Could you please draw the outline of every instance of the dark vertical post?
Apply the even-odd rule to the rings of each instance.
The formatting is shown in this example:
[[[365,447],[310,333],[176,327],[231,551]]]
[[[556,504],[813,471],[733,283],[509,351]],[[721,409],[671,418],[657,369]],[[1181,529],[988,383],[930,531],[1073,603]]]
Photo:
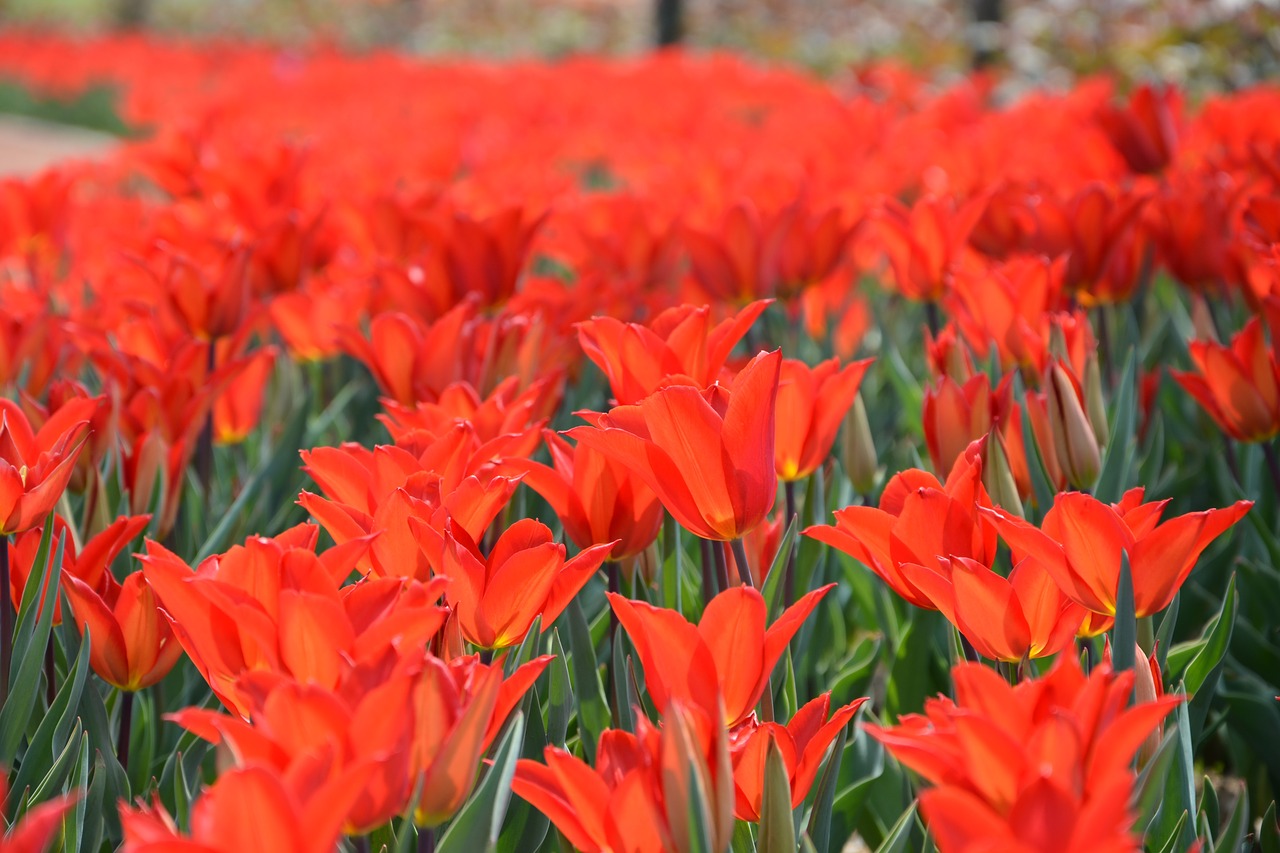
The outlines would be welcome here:
[[[656,44],[659,48],[672,46],[682,42],[684,35],[684,26],[683,15],[684,0],[656,0]]]
[[[973,17],[973,34],[970,40],[972,48],[972,66],[974,70],[981,70],[999,62],[1001,58],[1001,52],[995,36],[1004,18],[1004,0],[971,0]]]

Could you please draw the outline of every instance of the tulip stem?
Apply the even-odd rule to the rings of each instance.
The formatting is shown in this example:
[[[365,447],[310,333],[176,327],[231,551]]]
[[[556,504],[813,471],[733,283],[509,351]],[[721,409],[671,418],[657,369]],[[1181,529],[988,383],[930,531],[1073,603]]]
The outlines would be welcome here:
[[[367,835],[360,835],[351,837],[352,845],[358,853],[370,853],[371,849],[370,841]]]
[[[727,590],[730,586],[727,567],[727,558],[725,552],[725,543],[721,542],[712,542],[712,549],[715,562],[717,577],[717,584],[718,590],[722,591]]]
[[[621,583],[619,562],[613,560],[605,561],[605,568],[609,593],[621,594]],[[610,606],[609,610],[610,618],[610,637],[618,627],[617,615]]]
[[[941,326],[941,319],[937,302],[931,299],[925,303],[926,319],[928,328],[932,336],[936,337],[939,333]]]
[[[195,459],[197,478],[203,490],[207,504],[212,474],[213,458],[213,404],[212,402],[197,440],[196,455]],[[216,366],[216,343],[214,338],[208,342],[205,383],[209,383]]]
[[[790,607],[794,602],[795,597],[794,584],[794,576],[796,561],[796,544],[793,540],[787,556],[782,580],[783,588],[783,599],[784,607]],[[784,529],[794,523],[798,524],[798,513],[795,481],[789,480],[784,483],[785,516]]]
[[[712,598],[717,594],[714,571],[712,563],[713,559],[711,555],[712,541],[705,539],[699,539],[701,550],[701,564],[704,605],[709,604]]]
[[[1138,643],[1144,654],[1150,655],[1153,650],[1155,643],[1155,635],[1153,621],[1153,617],[1147,616],[1138,618],[1136,622],[1136,638]]]
[[[133,691],[121,691],[121,699],[120,724],[117,743],[117,757],[122,768],[127,774],[128,768],[133,710],[134,695]]]
[[[1102,372],[1105,387],[1110,390],[1115,388],[1115,378],[1113,372],[1113,362],[1109,319],[1107,305],[1098,305],[1096,313],[1098,330],[1097,334]]]
[[[14,612],[10,582],[9,535],[0,536],[0,705],[8,699],[11,660],[13,650]]]
[[[433,828],[417,827],[417,849],[418,853],[435,853],[436,845],[435,833]]]
[[[1263,453],[1271,476],[1273,488],[1280,494],[1280,460],[1278,460],[1274,445],[1271,441],[1264,441],[1262,444]]]
[[[747,587],[754,587],[753,579],[751,575],[744,544],[744,540],[741,538],[732,539],[731,545],[738,571],[739,577],[743,585]],[[784,575],[784,585],[789,580],[788,576]]]

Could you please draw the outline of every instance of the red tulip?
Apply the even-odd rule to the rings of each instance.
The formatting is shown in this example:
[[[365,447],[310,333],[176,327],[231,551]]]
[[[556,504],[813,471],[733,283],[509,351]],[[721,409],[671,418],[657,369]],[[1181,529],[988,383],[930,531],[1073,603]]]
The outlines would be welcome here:
[[[782,415],[776,418],[775,447],[775,466],[779,480],[793,481],[805,478],[825,462],[835,441],[838,430],[855,398],[863,377],[872,360],[868,359],[850,364],[841,369],[836,359],[830,359],[810,369],[804,362],[785,358],[781,364],[776,406]]]
[[[556,433],[545,429],[543,435],[555,467],[523,459],[509,460],[503,467],[519,474],[522,482],[541,495],[558,515],[569,538],[580,548],[617,541],[607,559],[616,561],[635,556],[654,542],[661,527],[663,516],[662,506],[653,490],[625,465],[611,457],[586,445],[572,445]]]
[[[660,713],[673,700],[689,701],[702,708],[715,707],[717,690],[723,697],[724,724],[731,728],[747,718],[761,698],[771,674],[793,636],[834,583],[804,595],[766,629],[767,608],[760,592],[745,586],[734,587],[711,598],[698,625],[692,625],[677,611],[660,608],[611,593],[609,599],[617,618],[635,646],[645,672],[646,688]]]
[[[781,354],[777,351],[757,355],[735,378],[731,392],[716,384],[702,391],[686,385],[668,386],[632,406],[620,406],[605,414],[585,414],[595,426],[574,428],[567,433],[584,445],[595,448],[631,469],[653,489],[666,508],[684,527],[702,538],[726,542],[740,537],[762,522],[776,500],[777,477],[774,465],[774,418]]]
[[[51,512],[69,482],[96,404],[93,400],[83,399],[64,406],[37,431],[33,431],[21,408],[11,401],[0,399],[0,536],[6,536],[35,527]]]
[[[802,706],[786,725],[771,722],[759,723],[752,718],[732,731],[730,747],[735,789],[735,818],[751,822],[760,822],[764,792],[766,760],[771,740],[782,755],[790,783],[792,808],[798,807],[808,794],[831,744],[867,699],[862,697],[838,709],[828,718],[830,695],[829,691]]]
[[[1280,366],[1276,351],[1280,346],[1280,300],[1271,299],[1266,304],[1268,326],[1271,332],[1272,346],[1268,347],[1264,339],[1262,321],[1255,317],[1225,346],[1209,341],[1194,341],[1188,346],[1196,371],[1174,371],[1173,376],[1201,405],[1227,435],[1241,442],[1267,441],[1280,432]]]
[[[564,546],[554,542],[550,529],[534,519],[522,519],[503,532],[485,557],[463,529],[450,523],[445,530],[441,573],[450,579],[445,596],[453,608],[465,639],[484,649],[499,649],[522,642],[536,616],[541,615],[545,632],[601,565],[617,541],[591,546],[566,562]],[[416,519],[410,519],[410,527],[424,526]]]
[[[992,521],[1013,552],[1015,560],[1031,557],[1044,566],[1065,594],[1087,610],[1114,617],[1122,551],[1128,555],[1138,618],[1149,616],[1167,607],[1207,545],[1241,519],[1253,503],[1241,500],[1229,507],[1186,514],[1160,523],[1160,517],[1168,501],[1142,503],[1144,491],[1141,487],[1127,491],[1119,503],[1109,505],[1079,491],[1059,494],[1039,528],[998,509],[982,509],[983,515]]]
[[[662,387],[673,385],[691,385],[699,389],[718,382],[731,351],[769,304],[769,300],[758,300],[747,305],[735,315],[711,327],[711,308],[683,305],[663,312],[646,325],[622,322],[610,317],[596,317],[578,325],[578,339],[583,351],[605,374],[617,403],[624,406],[635,404]]]

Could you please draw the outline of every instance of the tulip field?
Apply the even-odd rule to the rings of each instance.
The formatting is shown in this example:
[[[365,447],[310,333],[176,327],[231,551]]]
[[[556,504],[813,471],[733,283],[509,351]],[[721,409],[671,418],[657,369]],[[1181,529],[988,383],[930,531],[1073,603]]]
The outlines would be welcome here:
[[[0,31],[0,77],[52,105],[106,95],[126,135],[114,151],[0,182],[0,738],[6,851],[363,851],[663,853],[1067,853],[1280,851],[1280,87],[1208,95],[1099,77],[1012,97],[990,76],[943,83],[889,63],[824,78],[719,53],[497,62],[116,35],[87,38]]]

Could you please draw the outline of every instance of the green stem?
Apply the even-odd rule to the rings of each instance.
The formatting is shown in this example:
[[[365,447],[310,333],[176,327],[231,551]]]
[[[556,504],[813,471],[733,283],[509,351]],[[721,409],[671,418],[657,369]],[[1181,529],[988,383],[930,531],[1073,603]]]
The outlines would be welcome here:
[[[742,537],[732,540],[731,545],[737,565],[740,580],[745,587],[754,587],[753,579],[751,575],[744,544]],[[789,580],[784,574],[784,583]]]

